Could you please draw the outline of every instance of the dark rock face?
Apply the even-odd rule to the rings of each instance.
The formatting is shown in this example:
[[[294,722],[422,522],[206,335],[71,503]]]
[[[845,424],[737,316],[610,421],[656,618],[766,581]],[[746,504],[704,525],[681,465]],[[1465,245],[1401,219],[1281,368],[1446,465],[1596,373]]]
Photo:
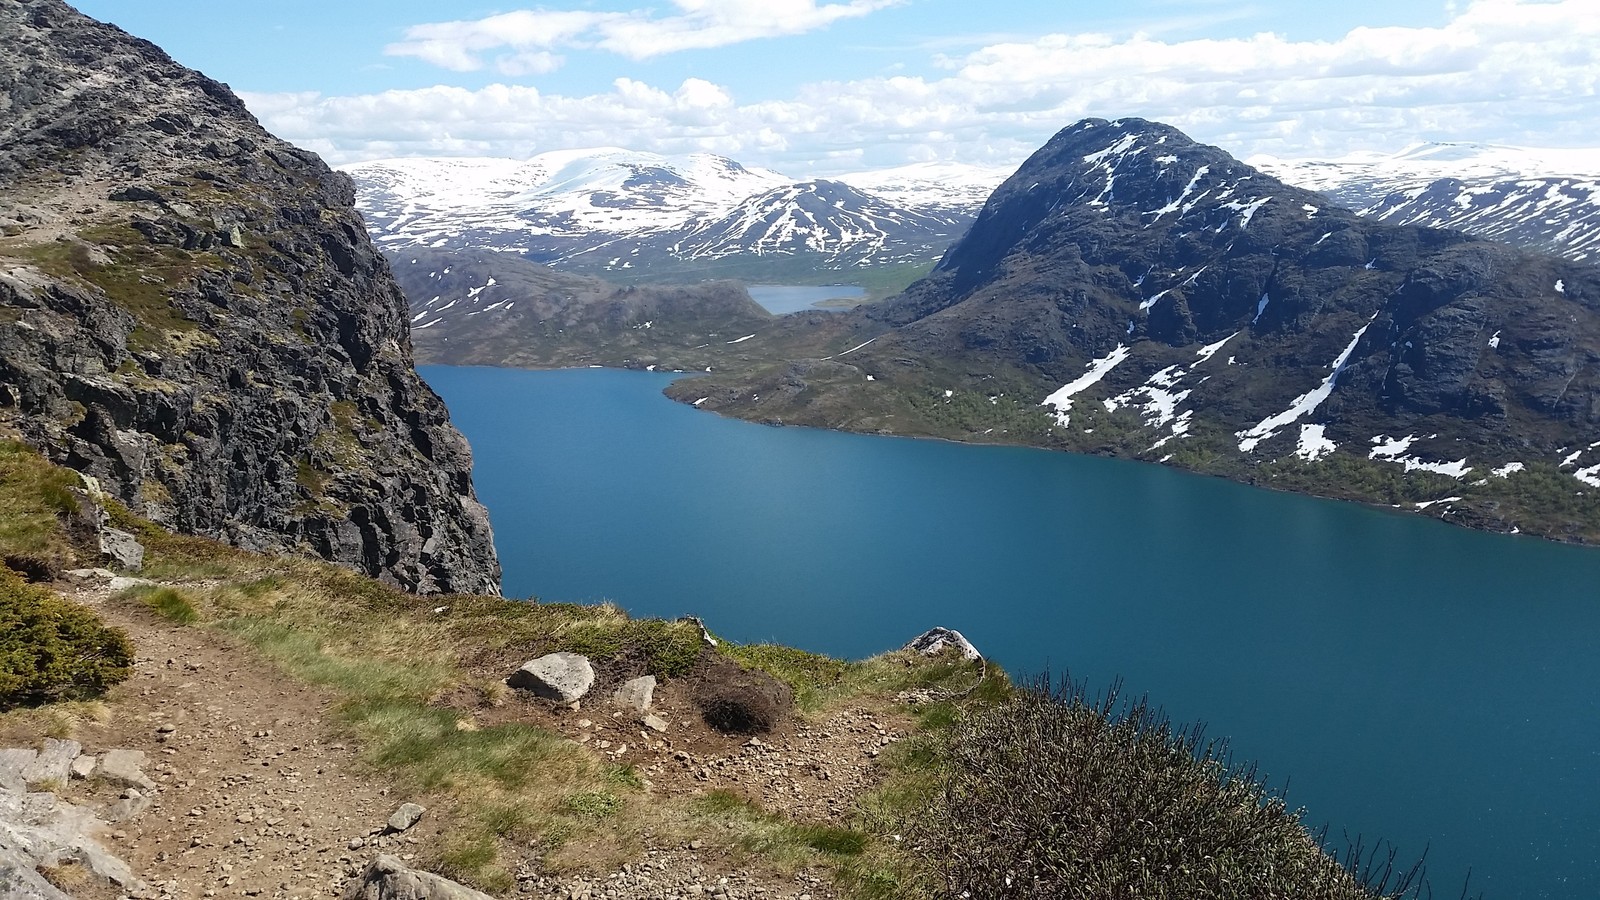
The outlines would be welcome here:
[[[0,417],[51,458],[99,480],[103,488],[138,513],[185,532],[215,536],[255,550],[313,553],[414,591],[498,592],[499,574],[487,515],[472,493],[469,449],[436,396],[414,374],[403,296],[354,211],[352,185],[314,156],[267,135],[226,87],[178,65],[153,45],[86,18],[56,0],[25,0],[0,9],[0,230]]]

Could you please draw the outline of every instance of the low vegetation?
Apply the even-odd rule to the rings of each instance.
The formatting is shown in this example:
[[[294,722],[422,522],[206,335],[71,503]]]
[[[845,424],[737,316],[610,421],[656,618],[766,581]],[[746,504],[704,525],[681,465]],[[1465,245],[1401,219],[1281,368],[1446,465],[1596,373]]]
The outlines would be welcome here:
[[[1178,898],[1292,897],[1337,900],[1399,896],[1414,885],[1408,873],[1352,877],[1251,773],[1234,771],[1194,730],[1173,729],[1142,706],[1087,703],[1080,691],[1017,690],[997,667],[950,654],[931,659],[900,651],[852,663],[781,646],[713,644],[696,621],[635,620],[610,605],[580,606],[473,596],[418,598],[321,562],[254,555],[199,538],[172,535],[108,503],[113,524],[136,533],[147,547],[146,576],[161,583],[129,589],[115,601],[150,611],[175,627],[204,627],[252,649],[294,677],[329,692],[335,724],[356,740],[371,771],[429,802],[448,836],[423,863],[493,893],[514,890],[513,865],[532,847],[554,871],[613,866],[633,859],[646,842],[704,840],[725,852],[779,871],[822,867],[848,896],[871,898],[995,897]],[[905,739],[884,747],[877,761],[882,780],[836,821],[798,821],[741,795],[714,789],[689,798],[659,793],[631,766],[617,764],[545,726],[504,713],[506,664],[560,649],[592,656],[606,684],[647,672],[686,684],[689,696],[705,698],[745,689],[740,715],[801,716],[816,721],[847,708],[914,722]],[[133,648],[85,610],[5,569],[0,572],[0,692],[5,705],[88,699],[127,675]],[[0,446],[0,541],[8,554],[57,552],[61,565],[73,561],[71,479],[18,444]],[[101,714],[81,703],[60,702],[55,722]],[[729,729],[758,731],[772,722],[740,720]]]
[[[946,772],[929,816],[916,824],[915,847],[950,896],[1140,898],[1144,900],[1271,898],[1326,900],[1408,896],[1422,891],[1418,869],[1398,870],[1387,863],[1358,878],[1322,849],[1280,797],[1261,786],[1253,771],[1231,768],[1222,744],[1206,741],[1200,727],[1176,728],[1143,702],[1121,704],[1114,690],[1091,701],[1080,686],[1065,684],[1054,690],[1042,682],[1015,694],[1010,702],[963,718],[949,733],[942,760]]]
[[[123,632],[107,627],[91,611],[62,599],[49,590],[26,583],[11,570],[0,568],[0,710],[60,701],[87,700],[98,696],[130,675],[134,650]]]

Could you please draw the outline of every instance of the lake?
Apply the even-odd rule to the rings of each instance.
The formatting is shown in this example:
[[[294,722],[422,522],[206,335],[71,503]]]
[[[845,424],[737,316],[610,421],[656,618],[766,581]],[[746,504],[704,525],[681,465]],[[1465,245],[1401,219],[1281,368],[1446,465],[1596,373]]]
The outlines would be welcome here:
[[[866,297],[866,289],[853,285],[836,285],[814,286],[763,284],[750,284],[745,286],[752,299],[772,313],[778,315],[814,309],[842,309],[842,307],[816,307],[816,303],[834,299],[859,300]]]
[[[895,648],[934,624],[957,628],[1012,673],[1066,672],[1097,687],[1122,677],[1128,694],[1147,694],[1179,720],[1205,720],[1210,736],[1229,736],[1238,760],[1256,759],[1314,825],[1396,843],[1404,860],[1426,852],[1437,896],[1456,898],[1470,866],[1473,888],[1491,899],[1600,897],[1600,550],[1469,531],[1410,515],[1256,489],[1147,464],[1041,451],[768,427],[722,418],[669,401],[658,393],[673,376],[609,370],[541,371],[424,367],[475,450],[477,489],[493,515],[507,595],[566,601],[612,600],[638,615],[695,615],[737,642],[774,641],[853,658]]]

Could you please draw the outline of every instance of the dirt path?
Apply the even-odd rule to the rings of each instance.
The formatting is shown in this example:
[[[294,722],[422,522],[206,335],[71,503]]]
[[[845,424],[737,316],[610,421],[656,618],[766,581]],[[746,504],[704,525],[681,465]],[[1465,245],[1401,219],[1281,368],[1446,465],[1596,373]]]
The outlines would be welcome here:
[[[134,820],[113,826],[104,843],[152,885],[153,896],[185,900],[236,896],[296,900],[340,895],[349,878],[378,851],[418,862],[441,843],[431,815],[403,836],[381,836],[385,821],[402,802],[428,799],[402,796],[358,760],[354,744],[331,724],[332,696],[290,678],[216,630],[175,625],[144,609],[108,601],[106,588],[64,587],[64,591],[128,632],[138,650],[134,675],[107,697],[108,721],[80,723],[73,734],[88,755],[116,748],[143,750],[151,760],[145,771],[158,785],[149,808]],[[843,821],[859,794],[880,780],[874,758],[898,737],[903,722],[883,720],[861,709],[839,712],[818,725],[795,720],[769,738],[750,740],[713,733],[669,687],[658,695],[658,711],[673,724],[666,735],[650,734],[602,702],[585,714],[516,703],[507,711],[563,732],[604,759],[634,764],[656,794],[684,796],[720,789],[740,794],[769,810],[812,821]],[[742,866],[700,843],[647,848],[643,857],[615,871],[561,876],[542,874],[531,857],[517,870],[520,896],[638,898],[709,896],[823,900],[837,896],[816,873],[778,874]],[[0,746],[36,746],[42,735],[0,719]],[[67,798],[108,807],[119,794],[73,782]],[[79,897],[95,898],[100,891],[74,885]]]

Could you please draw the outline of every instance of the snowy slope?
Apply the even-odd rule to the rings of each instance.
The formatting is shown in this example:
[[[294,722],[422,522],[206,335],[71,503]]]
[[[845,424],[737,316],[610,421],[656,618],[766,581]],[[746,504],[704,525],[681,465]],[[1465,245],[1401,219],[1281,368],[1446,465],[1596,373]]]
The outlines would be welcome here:
[[[750,198],[724,216],[697,224],[672,246],[673,254],[685,259],[717,259],[738,254],[775,255],[808,253],[823,256],[829,265],[878,265],[931,259],[960,234],[969,218],[961,215],[942,215],[909,209],[837,181],[817,180],[782,186]]]
[[[851,181],[798,181],[709,154],[674,157],[610,148],[545,153],[525,161],[501,159],[399,159],[351,165],[360,207],[380,246],[394,254],[412,248],[513,250],[537,261],[576,271],[638,273],[656,266],[677,266],[741,255],[806,257],[822,267],[932,261],[970,222],[1004,172],[957,165],[923,165],[848,176]]]
[[[358,187],[358,205],[383,246],[462,244],[468,246],[518,246],[524,237],[547,236],[631,235],[681,227],[692,220],[722,214],[750,195],[789,182],[777,173],[744,167],[734,161],[708,154],[670,157],[611,148],[544,153],[524,162],[502,159],[398,159],[358,164],[348,168]]]
[[[1386,222],[1453,228],[1582,260],[1600,258],[1600,149],[1534,149],[1481,144],[1431,143],[1415,145],[1394,155],[1362,154],[1334,160],[1287,160],[1257,156],[1248,162],[1287,182],[1324,193],[1341,204]]]
[[[835,180],[903,207],[916,210],[979,209],[992,193],[1012,172],[1012,168],[984,167],[955,163],[919,163],[899,167],[858,172],[839,176]]]

